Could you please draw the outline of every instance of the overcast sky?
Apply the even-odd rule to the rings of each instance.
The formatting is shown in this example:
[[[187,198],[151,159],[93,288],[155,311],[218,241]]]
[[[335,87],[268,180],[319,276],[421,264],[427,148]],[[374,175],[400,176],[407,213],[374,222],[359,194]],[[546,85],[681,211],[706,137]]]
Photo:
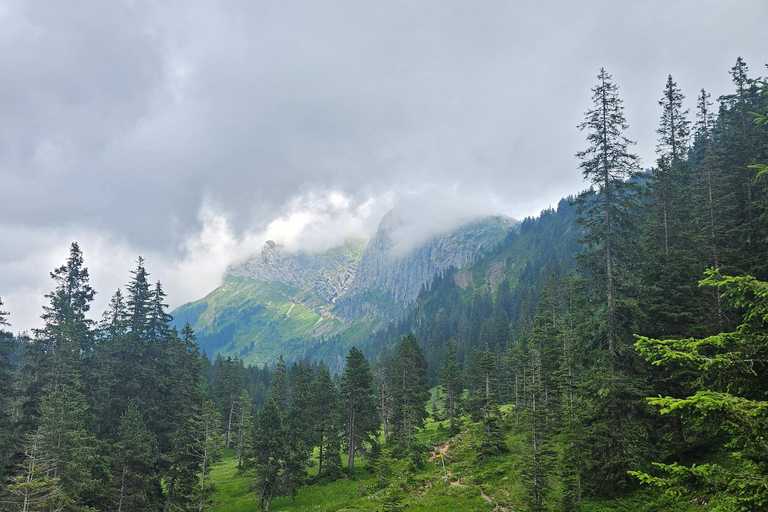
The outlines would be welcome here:
[[[768,1],[606,1],[412,1],[276,1],[0,0],[0,291],[15,331],[37,326],[44,295],[53,288],[48,272],[65,261],[70,242],[79,241],[99,296],[94,308],[97,318],[116,288],[126,283],[137,256],[144,256],[152,278],[163,281],[172,307],[202,297],[216,286],[226,265],[257,251],[268,237],[294,248],[321,249],[349,235],[371,233],[386,210],[397,205],[436,228],[461,215],[500,212],[520,219],[585,188],[573,153],[585,147],[585,135],[576,129],[589,105],[599,67],[604,66],[619,86],[630,128],[645,167],[653,164],[660,97],[668,74],[672,74],[692,107],[702,86],[715,97],[731,92],[729,70],[741,54],[754,77],[766,74]]]

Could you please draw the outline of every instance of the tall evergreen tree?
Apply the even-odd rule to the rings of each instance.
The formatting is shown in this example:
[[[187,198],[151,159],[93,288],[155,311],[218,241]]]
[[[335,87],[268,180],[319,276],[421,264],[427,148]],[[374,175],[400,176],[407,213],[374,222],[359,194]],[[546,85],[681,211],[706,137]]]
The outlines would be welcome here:
[[[157,445],[156,438],[147,428],[137,408],[131,403],[121,418],[118,434],[118,439],[115,449],[113,467],[113,474],[116,481],[116,508],[118,512],[137,512],[154,509],[158,505],[151,500],[158,498],[153,491],[156,483],[152,481],[153,469],[157,456]]]
[[[764,509],[768,498],[768,458],[765,447],[766,415],[765,389],[768,384],[768,352],[765,341],[768,337],[768,283],[759,281],[750,276],[740,277],[723,276],[718,270],[710,270],[702,284],[719,288],[727,302],[743,311],[742,322],[735,331],[697,339],[658,340],[641,336],[635,345],[638,352],[650,362],[675,370],[688,369],[695,378],[695,393],[685,397],[660,396],[648,398],[648,402],[660,408],[660,413],[677,416],[694,428],[709,428],[710,443],[719,445],[721,456],[701,464],[654,463],[665,474],[661,477],[642,471],[631,472],[643,482],[658,487],[677,503],[699,502],[705,500],[719,510],[757,511]]]
[[[244,381],[242,373],[242,366],[241,361],[236,358],[227,357],[227,359],[222,361],[222,365],[217,374],[213,384],[214,391],[214,395],[219,404],[225,426],[225,431],[226,447],[229,448],[231,440],[233,423],[237,408],[237,400],[244,387]]]
[[[605,279],[605,313],[608,350],[614,356],[616,352],[617,309],[616,296],[617,259],[621,253],[622,233],[626,231],[633,199],[629,180],[638,170],[639,157],[628,150],[633,143],[623,133],[629,128],[624,115],[623,101],[618,97],[618,87],[612,81],[611,76],[602,67],[598,76],[598,85],[592,89],[593,108],[587,110],[585,121],[579,125],[579,130],[587,130],[588,149],[576,153],[585,180],[598,189],[593,193],[582,194],[579,198],[579,220],[586,229],[584,243],[600,256],[603,269],[600,275]]]
[[[347,417],[346,426],[346,438],[348,449],[348,459],[347,466],[350,471],[354,469],[354,461],[357,450],[362,447],[364,443],[371,441],[379,426],[376,405],[375,391],[373,385],[373,378],[368,361],[359,349],[352,347],[349,352],[341,379],[341,392]]]
[[[258,509],[268,510],[274,497],[282,495],[294,496],[298,486],[302,484],[306,476],[305,468],[307,461],[305,454],[297,454],[291,445],[291,440],[278,407],[274,398],[270,398],[258,415],[256,429],[254,433],[252,457],[250,463],[253,467],[257,478],[256,485],[259,494],[258,501]]]
[[[221,417],[213,400],[207,400],[201,408],[200,415],[192,420],[191,427],[194,442],[188,448],[191,454],[199,460],[200,468],[200,476],[198,493],[198,511],[202,512],[205,507],[210,489],[207,479],[210,466],[220,458],[223,442],[221,431]]]
[[[202,409],[206,398],[204,378],[202,372],[203,362],[194,332],[189,324],[185,324],[179,337],[174,330],[169,338],[169,381],[173,384],[168,393],[166,404],[169,410],[169,423],[171,427],[168,437],[169,447],[163,455],[163,478],[166,485],[166,495],[164,512],[169,512],[173,506],[191,506],[202,467],[202,460],[188,448],[198,443],[196,429],[189,426],[199,424],[198,419],[204,415]]]
[[[341,397],[339,391],[333,383],[327,367],[321,367],[310,389],[311,397],[310,406],[315,426],[315,445],[319,447],[318,464],[318,478],[328,476],[332,478],[339,475],[342,467],[340,455],[341,445],[340,435],[344,430],[341,409]]]
[[[416,429],[422,427],[424,420],[428,415],[426,408],[426,404],[430,397],[427,361],[414,335],[408,333],[397,346],[397,355],[390,368],[390,387],[393,397],[393,404],[392,423],[401,440],[409,447],[412,443],[413,435]]]
[[[290,394],[287,369],[282,353],[278,359],[270,379],[270,397],[274,399],[277,406],[283,414],[287,413],[290,400]]]
[[[8,312],[2,310],[3,305],[2,298],[0,298],[0,475],[4,474],[9,461],[10,452],[14,442],[11,407],[15,377],[15,370],[10,356],[15,352],[15,339],[12,334],[3,328],[10,325],[6,319]],[[2,496],[4,488],[4,479],[0,476],[0,496]]]
[[[663,108],[660,126],[657,130],[659,137],[656,150],[659,155],[667,158],[672,166],[677,166],[687,155],[690,136],[690,121],[686,118],[690,110],[683,108],[683,101],[685,97],[670,74],[665,86],[663,97],[658,103]]]
[[[445,353],[444,360],[444,364],[440,374],[440,382],[445,394],[445,407],[450,423],[451,433],[457,430],[456,420],[460,410],[460,401],[464,388],[462,376],[460,371],[456,349],[452,341],[448,340],[444,346]]]

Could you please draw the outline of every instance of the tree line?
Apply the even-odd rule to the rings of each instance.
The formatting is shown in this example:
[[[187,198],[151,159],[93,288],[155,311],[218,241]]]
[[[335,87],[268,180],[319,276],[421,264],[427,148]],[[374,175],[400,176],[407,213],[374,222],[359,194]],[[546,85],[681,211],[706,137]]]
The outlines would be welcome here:
[[[611,75],[601,68],[581,130],[586,133],[586,149],[576,155],[590,189],[525,222],[484,257],[489,263],[525,246],[536,253],[515,275],[473,290],[458,287],[454,268],[436,277],[403,319],[371,336],[363,351],[351,347],[339,376],[320,361],[277,362],[274,368],[245,366],[239,359],[201,356],[191,328],[171,329],[160,283],[151,284],[141,258],[124,291],[118,291],[98,324],[86,317],[94,295],[79,247],[74,243],[66,263],[51,273],[55,286],[43,311],[44,327],[25,338],[0,329],[0,460],[3,473],[1,506],[8,510],[201,510],[207,505],[209,467],[227,447],[253,479],[257,506],[267,510],[274,496],[291,495],[308,482],[309,463],[317,464],[316,483],[354,472],[356,458],[366,456],[383,474],[386,461],[379,439],[419,461],[413,435],[430,414],[457,434],[467,421],[483,422],[482,457],[506,457],[505,431],[525,437],[522,476],[530,510],[568,510],[588,496],[608,496],[651,484],[672,501],[717,503],[724,510],[760,510],[766,500],[765,415],[768,264],[768,184],[765,180],[767,83],[750,77],[741,58],[731,70],[735,92],[721,97],[716,111],[707,91],[699,91],[694,121],[683,105],[684,96],[671,75],[661,89],[657,160],[651,169],[641,170],[628,137],[623,105]],[[9,315],[0,311],[1,329]]]

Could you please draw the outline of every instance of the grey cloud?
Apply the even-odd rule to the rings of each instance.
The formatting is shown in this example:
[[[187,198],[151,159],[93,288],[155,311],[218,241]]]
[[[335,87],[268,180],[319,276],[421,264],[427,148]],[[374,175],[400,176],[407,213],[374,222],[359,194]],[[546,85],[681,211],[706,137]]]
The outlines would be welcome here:
[[[201,229],[197,215],[206,197],[220,205],[239,237],[262,231],[296,199],[317,191],[340,190],[357,204],[372,197],[396,199],[414,191],[472,197],[466,210],[476,214],[476,205],[518,217],[534,213],[583,187],[573,156],[585,143],[576,127],[588,107],[598,67],[605,66],[620,86],[633,136],[646,166],[653,163],[659,99],[667,74],[672,73],[692,104],[701,86],[718,96],[731,90],[728,70],[739,54],[745,57],[754,75],[763,74],[764,28],[768,8],[763,0],[721,1],[497,1],[480,2],[435,0],[378,2],[342,1],[205,1],[78,0],[74,2],[9,0],[0,5],[0,236],[8,229],[62,228],[75,224],[123,238],[133,250],[184,258],[185,242]]]

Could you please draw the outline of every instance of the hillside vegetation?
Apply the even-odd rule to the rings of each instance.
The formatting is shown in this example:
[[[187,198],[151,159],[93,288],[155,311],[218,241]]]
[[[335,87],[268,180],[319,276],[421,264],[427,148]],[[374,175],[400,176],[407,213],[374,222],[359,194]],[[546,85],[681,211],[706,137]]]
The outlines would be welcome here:
[[[45,296],[41,329],[15,336],[5,329],[10,313],[0,310],[0,506],[2,512],[178,512],[188,510],[513,510],[539,512],[646,510],[760,512],[768,507],[768,156],[768,83],[751,78],[741,58],[731,70],[735,92],[720,98],[716,113],[705,90],[700,92],[695,125],[688,120],[682,93],[670,75],[662,91],[657,162],[642,172],[625,133],[628,127],[618,89],[605,69],[600,69],[583,125],[586,147],[575,156],[590,188],[508,231],[503,218],[440,235],[400,259],[382,260],[383,244],[368,259],[371,268],[388,269],[361,300],[339,262],[354,259],[344,250],[319,258],[284,254],[274,243],[247,270],[272,279],[232,276],[203,302],[188,305],[173,325],[161,283],[152,284],[142,258],[97,324],[88,315],[95,294],[80,246],[74,242],[65,263],[52,270],[53,290]],[[206,342],[230,348],[234,356],[203,357],[192,322]],[[252,351],[265,361],[246,365],[241,357]],[[299,286],[304,280],[326,283],[321,290]]]

